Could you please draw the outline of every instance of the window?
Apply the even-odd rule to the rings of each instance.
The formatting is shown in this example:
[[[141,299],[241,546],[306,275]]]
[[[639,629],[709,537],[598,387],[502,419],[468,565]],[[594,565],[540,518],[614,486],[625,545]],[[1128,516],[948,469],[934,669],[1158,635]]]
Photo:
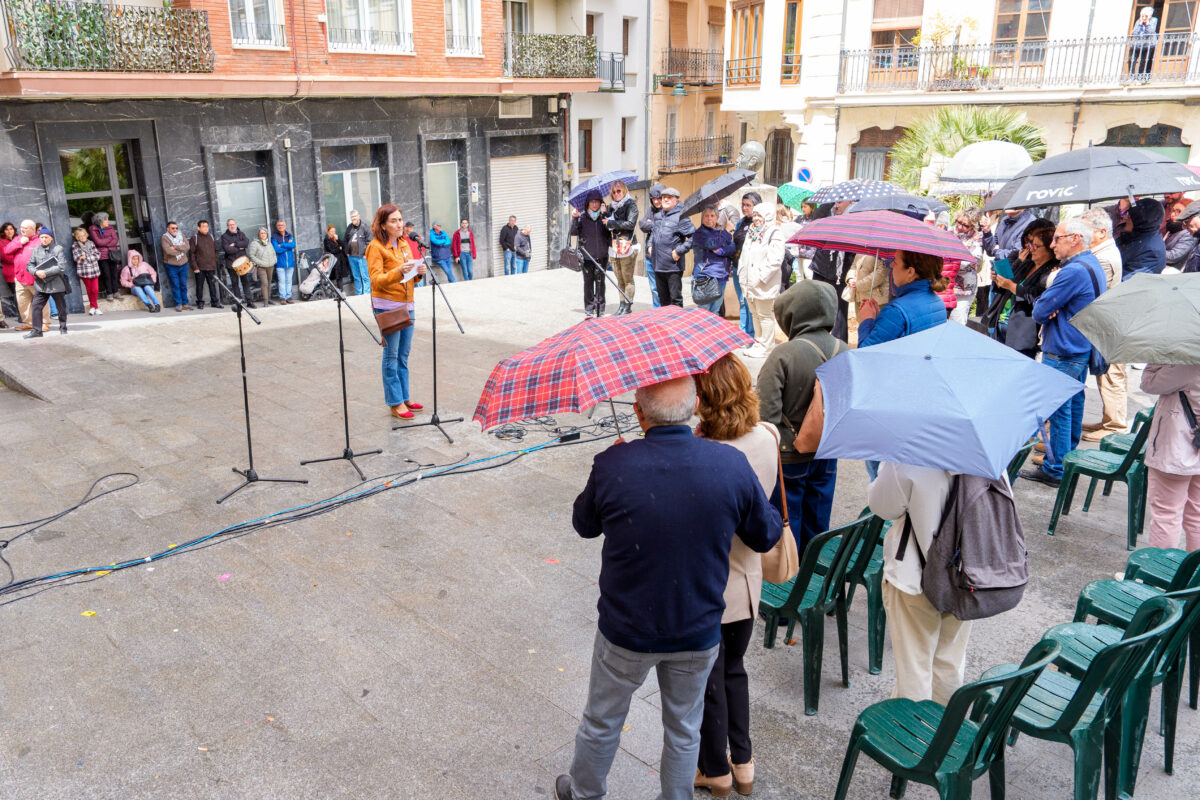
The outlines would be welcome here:
[[[482,56],[482,42],[480,34],[480,0],[444,0],[444,17],[447,54],[457,56]]]
[[[762,2],[747,2],[743,1],[739,4],[735,4],[733,11],[733,29],[730,46],[731,56],[727,70],[727,80],[730,85],[757,85],[760,79],[761,65],[761,47],[763,8]]]
[[[1040,64],[1044,62],[1052,0],[998,0],[994,40],[997,46],[998,58],[1006,51],[1013,54],[1007,58],[1023,63]]]
[[[380,178],[379,170],[374,168],[322,173],[322,193],[327,224],[335,224],[341,228],[349,224],[349,211],[356,208],[364,216],[369,215],[370,210],[378,208],[381,203]]]
[[[782,60],[781,67],[781,83],[790,84],[798,83],[800,76],[800,52],[801,12],[802,5],[801,0],[788,0],[785,7]]]
[[[622,153],[627,152],[627,138],[629,118],[623,117],[620,122],[620,148]]]
[[[532,118],[532,97],[527,96],[516,98],[500,98],[498,118]]]
[[[578,148],[577,157],[579,174],[592,173],[593,120],[578,120]]]
[[[764,182],[778,186],[792,180],[793,144],[790,131],[786,129],[780,129],[772,132],[767,143],[767,158]]]
[[[235,219],[240,227],[252,240],[260,227],[273,230],[271,225],[265,178],[250,178],[248,179],[216,181],[217,199],[217,218],[222,221],[229,219]]]
[[[528,3],[521,0],[505,0],[503,8],[505,31],[511,34],[525,34],[528,30]]]
[[[705,137],[710,139],[715,137],[715,111],[710,108],[705,113]]]
[[[587,13],[586,15],[585,34],[590,37],[595,37],[596,25],[596,14]]]
[[[904,80],[917,70],[918,62],[918,54],[914,39],[920,31],[914,27],[905,29],[877,30],[872,33],[872,49],[870,69],[870,82],[878,82]]]
[[[664,161],[663,168],[674,168],[677,156],[677,111],[673,109],[666,111],[665,122],[666,144],[664,151]]]
[[[229,9],[232,28],[232,40],[234,45],[251,46],[286,47],[286,39],[283,25],[274,0],[229,0]]]
[[[740,145],[744,145],[746,143],[748,136],[748,123],[744,122],[740,122]]]
[[[628,18],[624,18],[622,21],[622,54],[628,56],[630,52],[630,42],[632,21]]]
[[[688,39],[688,3],[673,0],[669,5],[668,27],[669,47],[674,49],[687,48],[689,44]]]
[[[359,50],[413,53],[412,21],[410,0],[327,0],[327,28],[330,51],[355,51]]]
[[[1171,158],[1185,164],[1189,162],[1190,146],[1182,142],[1182,132],[1180,128],[1159,123],[1146,128],[1132,123],[1109,129],[1106,138],[1101,144],[1108,146],[1139,147]]]
[[[884,180],[890,167],[890,150],[908,130],[902,127],[883,130],[874,126],[861,131],[857,142],[851,149],[851,158],[850,171],[851,177],[872,180]]]

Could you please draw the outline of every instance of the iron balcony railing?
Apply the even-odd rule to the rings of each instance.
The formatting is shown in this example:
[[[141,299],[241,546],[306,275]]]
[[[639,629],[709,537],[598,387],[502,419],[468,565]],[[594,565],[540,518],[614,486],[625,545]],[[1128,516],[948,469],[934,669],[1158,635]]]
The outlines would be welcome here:
[[[625,91],[625,55],[618,52],[598,52],[597,74],[601,81],[600,90],[605,91],[621,92]]]
[[[726,83],[730,86],[746,86],[759,85],[761,78],[761,56],[729,59],[726,63]]]
[[[731,162],[733,153],[733,137],[729,133],[714,136],[660,140],[660,167],[662,171],[682,170]]]
[[[1007,89],[1076,88],[1095,85],[1200,83],[1200,58],[1193,55],[1200,40],[1200,34],[1162,34],[1149,38],[1126,37],[1074,40],[1009,42],[961,46],[883,48],[843,52],[839,92],[912,91],[962,91]]]
[[[677,81],[686,85],[707,86],[717,86],[721,84],[721,76],[723,53],[718,50],[688,49],[682,48],[669,48],[663,52],[662,67],[665,75],[660,81],[661,85],[673,86]]]
[[[363,51],[385,53],[414,53],[413,36],[411,32],[395,31],[368,30],[353,28],[339,28],[329,27],[327,30],[329,50],[334,51]]]
[[[483,53],[481,37],[472,35],[456,34],[446,32],[445,37],[447,54],[456,55],[481,56]]]
[[[206,11],[160,7],[131,6],[68,0],[5,0],[2,6],[8,31],[7,55],[16,70],[54,71],[205,73],[214,71],[214,56]]]
[[[534,78],[596,78],[600,68],[595,37],[582,35],[536,34],[528,33],[509,33],[504,35],[504,75],[511,77]],[[621,73],[623,81],[623,63]]]
[[[790,53],[786,53],[782,55],[781,72],[781,83],[786,84],[794,84],[799,82],[801,75],[801,66],[802,58],[800,54]]]
[[[232,24],[232,44],[243,46],[255,46],[286,47],[287,43],[285,26],[261,24],[239,20],[235,20]]]

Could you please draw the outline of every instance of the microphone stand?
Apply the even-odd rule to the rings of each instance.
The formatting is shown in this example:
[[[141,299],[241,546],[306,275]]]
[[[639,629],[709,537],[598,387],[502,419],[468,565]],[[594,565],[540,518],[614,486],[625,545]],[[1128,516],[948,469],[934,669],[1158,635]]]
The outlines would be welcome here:
[[[432,313],[431,317],[432,337],[433,408],[430,420],[422,422],[410,422],[392,426],[394,430],[403,430],[426,426],[433,426],[444,435],[450,444],[454,443],[453,438],[444,430],[443,425],[463,421],[464,417],[440,418],[438,411],[437,345],[437,327],[436,318],[437,296],[439,292],[460,332],[465,335],[464,330],[434,273],[434,268],[428,255],[424,258],[427,269],[426,276],[430,280],[432,300]]]
[[[342,397],[343,401],[344,438],[344,449],[341,455],[300,461],[301,465],[341,460],[347,460],[358,474],[361,480],[366,480],[365,475],[355,461],[355,457],[362,457],[382,453],[381,449],[355,453],[350,445],[347,390],[342,309],[343,304],[348,302],[344,294],[329,278],[318,263],[317,269],[321,280],[334,292],[337,308]],[[352,306],[347,306],[352,313],[376,343],[382,345],[380,338],[365,322]]]
[[[263,482],[308,484],[307,479],[289,479],[267,478],[259,476],[254,467],[250,419],[248,407],[248,389],[242,317],[243,310],[257,326],[262,323],[223,282],[217,280],[217,284],[229,296],[233,303],[233,309],[237,315],[239,339],[241,372],[248,461],[248,468],[244,470],[233,467],[231,471],[242,476],[244,481],[215,502],[220,504],[252,483]]]

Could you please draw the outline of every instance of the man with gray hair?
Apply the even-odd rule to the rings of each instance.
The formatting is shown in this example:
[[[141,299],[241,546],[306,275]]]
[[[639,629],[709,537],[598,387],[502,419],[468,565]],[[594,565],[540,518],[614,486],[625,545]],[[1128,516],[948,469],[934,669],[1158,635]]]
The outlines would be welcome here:
[[[1107,434],[1125,432],[1127,428],[1127,365],[1111,363],[1106,374],[1097,376],[1097,384],[1103,407],[1102,422],[1083,424],[1082,441],[1100,442]],[[1097,207],[1084,212],[1083,219],[1094,229],[1090,249],[1099,262],[1105,274],[1107,289],[1122,280],[1123,268],[1121,253],[1112,237],[1112,219],[1106,209]]]
[[[570,774],[557,776],[554,789],[555,800],[592,800],[607,795],[606,778],[617,750],[631,699],[653,667],[656,671],[665,734],[659,773],[662,799],[691,800],[697,765],[705,686],[718,651],[731,544],[735,534],[754,551],[767,552],[783,533],[780,515],[770,504],[744,455],[731,446],[695,436],[688,424],[696,408],[694,378],[687,376],[638,389],[634,408],[645,437],[628,443],[619,442],[595,456],[589,482],[574,503],[573,524],[580,536],[591,539],[603,535],[598,631],[595,637],[587,704],[578,730]]]
[[[1063,457],[1077,446],[1081,437],[1084,402],[1083,385],[1087,378],[1091,344],[1068,320],[1100,295],[1106,284],[1103,269],[1090,249],[1094,228],[1080,217],[1073,217],[1059,224],[1050,245],[1061,265],[1060,271],[1047,289],[1036,301],[1033,308],[1033,319],[1043,327],[1043,363],[1069,376],[1080,383],[1080,391],[1051,415],[1049,440],[1046,444],[1046,456],[1041,466],[1021,470],[1020,477],[1057,487],[1063,475]]]

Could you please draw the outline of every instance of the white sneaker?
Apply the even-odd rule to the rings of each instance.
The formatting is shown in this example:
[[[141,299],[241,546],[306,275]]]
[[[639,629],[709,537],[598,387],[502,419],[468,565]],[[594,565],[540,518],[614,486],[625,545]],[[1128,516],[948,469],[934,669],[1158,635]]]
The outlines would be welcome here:
[[[93,308],[89,308],[87,313],[94,316],[97,310]]]
[[[95,309],[94,310],[94,315],[103,315],[103,311],[101,309],[97,308]]]

